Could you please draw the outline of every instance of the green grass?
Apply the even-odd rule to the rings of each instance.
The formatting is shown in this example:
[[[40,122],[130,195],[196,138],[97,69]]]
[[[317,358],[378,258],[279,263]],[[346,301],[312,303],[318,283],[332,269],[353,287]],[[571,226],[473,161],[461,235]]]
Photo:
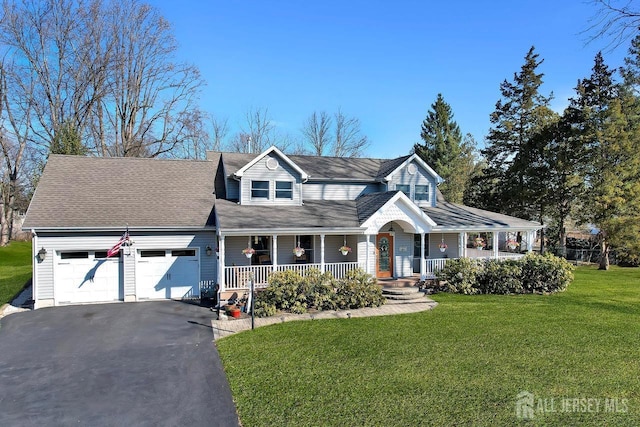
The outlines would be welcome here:
[[[478,296],[439,294],[434,297],[440,304],[434,311],[399,316],[294,322],[265,327],[228,337],[217,342],[242,422],[245,427],[283,425],[307,426],[508,425],[623,425],[640,426],[640,269],[613,268],[607,272],[581,266],[575,273],[576,278],[567,291],[558,295]],[[626,412],[605,412],[603,401],[598,412],[561,412],[562,398],[625,399]],[[515,417],[516,394],[525,390],[550,403],[553,398],[555,412],[536,412],[534,419],[526,422]]]
[[[7,247],[0,247],[0,305],[11,302],[16,295],[21,291],[27,282],[32,276],[32,263],[31,242],[11,242]]]

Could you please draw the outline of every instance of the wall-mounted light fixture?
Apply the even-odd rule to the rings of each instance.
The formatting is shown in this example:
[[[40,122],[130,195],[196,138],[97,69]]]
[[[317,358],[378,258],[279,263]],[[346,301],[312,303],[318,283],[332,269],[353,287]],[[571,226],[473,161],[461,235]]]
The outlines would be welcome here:
[[[212,249],[210,245],[207,245],[205,249],[206,253],[207,256],[211,256],[212,254]]]
[[[42,262],[46,257],[47,252],[45,248],[43,247],[38,251],[37,256],[39,261]]]

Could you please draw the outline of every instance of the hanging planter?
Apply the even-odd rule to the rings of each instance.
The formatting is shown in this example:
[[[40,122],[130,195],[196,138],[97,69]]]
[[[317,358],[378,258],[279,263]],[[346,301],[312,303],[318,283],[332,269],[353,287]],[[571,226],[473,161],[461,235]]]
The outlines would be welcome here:
[[[448,246],[444,241],[440,241],[442,242],[438,244],[438,249],[439,247],[440,252],[444,253],[447,250]]]
[[[477,249],[480,250],[485,249],[483,248],[487,245],[486,244],[483,238],[479,237],[478,236],[475,240],[475,244]]]
[[[255,249],[249,247],[244,249],[243,248],[242,252],[247,258],[251,258],[255,253]]]
[[[349,246],[343,245],[343,246],[339,248],[339,251],[345,256],[349,254],[352,250]]]
[[[305,254],[305,249],[299,246],[297,246],[293,249],[293,253],[294,253],[296,257],[300,257]]]
[[[513,239],[508,239],[506,243],[507,247],[512,250],[516,249],[516,248],[518,245],[517,241]]]

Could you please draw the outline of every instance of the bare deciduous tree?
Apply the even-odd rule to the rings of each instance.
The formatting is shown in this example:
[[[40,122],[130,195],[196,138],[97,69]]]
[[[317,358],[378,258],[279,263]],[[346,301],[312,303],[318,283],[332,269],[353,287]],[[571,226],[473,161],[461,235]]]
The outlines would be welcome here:
[[[325,155],[330,148],[332,141],[331,132],[331,118],[327,113],[323,111],[319,113],[314,111],[305,121],[301,130],[303,137],[307,144],[311,146],[314,154],[318,156]]]
[[[347,116],[340,110],[334,114],[335,123],[334,134],[333,155],[337,157],[358,157],[363,155],[369,144],[368,138],[361,133],[361,127],[359,119]]]
[[[589,39],[592,41],[596,39],[608,39],[607,44],[607,48],[615,48],[626,41],[636,36],[640,27],[640,7],[633,7],[633,0],[592,0],[592,2],[597,8],[597,12],[590,18],[588,28],[584,31],[591,34]]]

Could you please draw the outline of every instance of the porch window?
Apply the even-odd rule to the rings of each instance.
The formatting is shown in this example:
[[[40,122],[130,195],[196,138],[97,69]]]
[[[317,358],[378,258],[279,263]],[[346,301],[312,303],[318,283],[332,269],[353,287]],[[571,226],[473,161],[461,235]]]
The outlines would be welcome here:
[[[255,252],[251,259],[251,265],[258,265],[265,264],[265,259],[270,259],[270,236],[252,236],[252,242],[251,246],[255,251]]]
[[[275,192],[276,199],[289,199],[289,200],[293,199],[293,183],[290,181],[276,181],[276,194]]]
[[[417,201],[428,201],[429,199],[429,186],[427,185],[415,185],[414,190],[415,194],[414,195],[414,200]]]
[[[400,184],[396,184],[396,189],[397,191],[401,191],[408,197],[410,197],[410,185]]]
[[[251,181],[251,195],[252,199],[269,199],[269,181]]]
[[[421,235],[419,234],[414,234],[414,258],[418,258],[419,259],[421,255],[420,242],[421,244]],[[425,237],[424,250],[425,256],[425,260],[429,255],[429,234],[426,234]]]

